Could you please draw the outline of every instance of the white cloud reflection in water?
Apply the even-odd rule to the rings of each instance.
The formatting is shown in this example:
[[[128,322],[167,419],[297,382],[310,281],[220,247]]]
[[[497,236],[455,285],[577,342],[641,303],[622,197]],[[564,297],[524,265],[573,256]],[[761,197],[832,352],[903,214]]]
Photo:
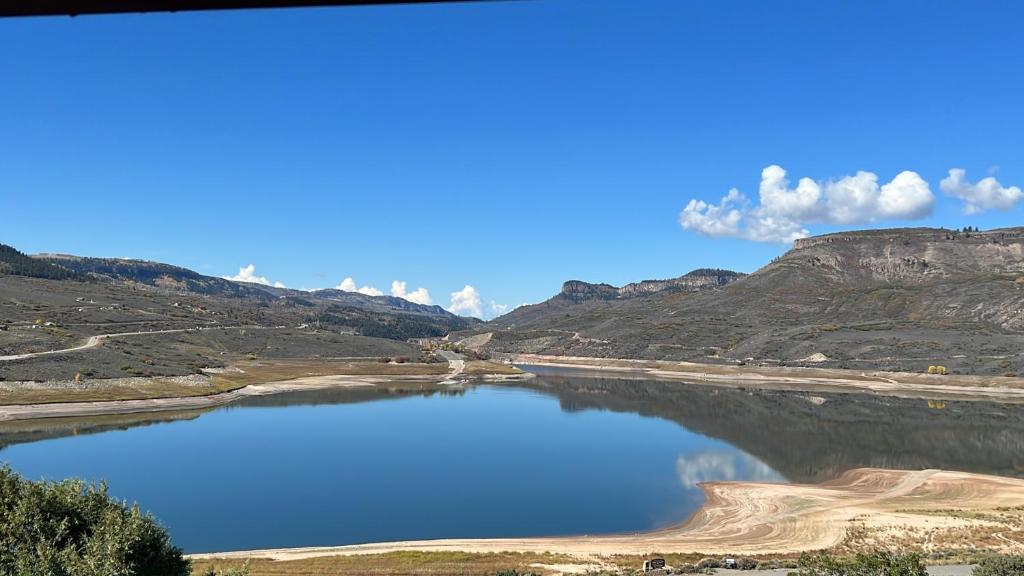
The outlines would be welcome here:
[[[780,474],[761,461],[747,454],[739,452],[705,452],[700,454],[678,456],[676,464],[677,475],[682,485],[687,488],[696,488],[701,482],[742,480],[747,481],[772,482],[781,482],[786,481]]]

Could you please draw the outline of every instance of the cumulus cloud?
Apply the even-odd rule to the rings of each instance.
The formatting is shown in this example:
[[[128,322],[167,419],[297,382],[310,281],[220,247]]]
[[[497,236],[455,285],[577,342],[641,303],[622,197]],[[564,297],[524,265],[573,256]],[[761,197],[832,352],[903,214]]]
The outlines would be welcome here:
[[[391,291],[391,295],[402,298],[414,303],[428,305],[433,303],[432,299],[427,289],[422,287],[418,288],[412,292],[408,292],[406,286],[406,282],[396,280],[392,282]]]
[[[965,179],[965,169],[955,168],[949,170],[949,176],[940,181],[940,189],[946,194],[963,200],[965,214],[972,214],[980,213],[991,209],[1008,210],[1015,206],[1024,196],[1024,192],[1017,186],[1004,187],[995,177],[989,176],[973,184]]]
[[[450,305],[448,309],[451,313],[462,315],[466,315],[478,317],[482,316],[482,301],[480,296],[475,288],[468,284],[461,290],[450,293]]]
[[[463,289],[450,293],[450,304],[447,310],[455,314],[475,317],[487,320],[506,313],[511,307],[506,304],[501,304],[491,300],[485,303],[478,291],[473,286],[466,284]]]
[[[791,189],[786,170],[773,164],[762,171],[759,193],[759,201],[756,205],[736,188],[731,189],[716,205],[697,199],[690,200],[679,216],[680,225],[685,229],[715,237],[734,237],[763,242],[788,242],[810,235],[804,224],[819,222],[847,224],[862,224],[884,219],[918,219],[930,214],[934,203],[934,197],[927,183],[916,172],[904,171],[880,187],[877,174],[864,171],[835,180],[818,182],[810,178],[802,178]]]
[[[222,276],[222,278],[233,281],[242,282],[253,283],[281,288],[287,288],[284,284],[278,281],[272,283],[265,277],[256,275],[254,264],[250,264],[240,268],[238,274],[234,276]]]
[[[349,292],[355,292],[370,296],[381,296],[385,293],[379,289],[367,285],[362,287],[357,287],[356,283],[352,277],[346,277],[336,288],[336,289]]]
[[[496,317],[504,314],[509,311],[510,306],[507,304],[500,304],[492,300],[491,300],[489,304],[490,313],[489,316],[492,317]]]

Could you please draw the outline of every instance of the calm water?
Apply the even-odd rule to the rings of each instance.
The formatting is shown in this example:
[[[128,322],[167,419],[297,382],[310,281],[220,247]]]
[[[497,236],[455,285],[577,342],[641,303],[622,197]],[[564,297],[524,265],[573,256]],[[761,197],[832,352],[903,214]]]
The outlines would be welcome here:
[[[829,478],[849,468],[867,465],[910,468],[941,467],[1018,475],[1024,472],[1024,438],[1020,407],[960,402],[933,410],[924,402],[857,396],[749,392],[643,381],[595,379],[548,374],[520,388],[482,386],[455,393],[364,390],[296,393],[255,399],[208,412],[159,416],[130,416],[88,421],[56,421],[0,428],[0,458],[32,478],[105,478],[116,496],[140,502],[168,525],[177,544],[192,552],[271,547],[326,545],[404,539],[598,533],[644,530],[682,521],[702,503],[699,481],[740,479],[809,481]]]

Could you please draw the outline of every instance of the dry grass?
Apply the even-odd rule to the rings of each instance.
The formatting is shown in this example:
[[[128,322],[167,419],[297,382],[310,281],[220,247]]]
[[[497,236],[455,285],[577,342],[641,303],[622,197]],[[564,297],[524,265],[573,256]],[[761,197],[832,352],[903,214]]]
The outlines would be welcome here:
[[[248,566],[251,576],[353,576],[360,575],[403,576],[479,576],[492,575],[500,571],[516,570],[521,573],[546,575],[564,573],[560,568],[580,573],[599,574],[619,574],[639,569],[645,560],[656,557],[664,558],[669,566],[695,565],[705,558],[722,558],[722,554],[689,553],[685,554],[663,554],[655,551],[645,555],[627,554],[579,557],[547,553],[512,553],[423,552],[406,551],[381,554],[333,556],[299,560],[277,561],[267,559],[233,560],[193,560],[193,574],[200,574],[209,569],[220,570]],[[772,563],[780,567],[794,567],[799,555],[752,556],[755,560]],[[742,555],[727,554],[723,556],[738,557]]]
[[[369,555],[331,556],[298,560],[278,561],[263,559],[248,560],[249,576],[479,576],[495,573],[499,571],[515,569],[522,572],[546,575],[556,572],[543,566],[578,562],[567,556],[554,554],[512,553],[418,552],[412,551]],[[222,569],[245,566],[245,561],[233,560],[202,559],[193,561],[193,574],[200,575],[210,568]]]
[[[765,386],[774,381],[781,382],[792,381],[806,384],[815,381],[823,383],[838,381],[872,383],[887,382],[908,385],[916,385],[1005,389],[1024,389],[1024,378],[1008,376],[941,375],[906,372],[868,371],[834,368],[794,367],[714,364],[674,361],[618,359],[556,356],[521,354],[517,357],[520,363],[529,364],[533,363],[578,366],[582,368],[607,368],[648,372],[655,371],[663,374],[676,373],[709,377],[758,377],[758,386]]]
[[[463,374],[471,376],[492,375],[515,375],[524,374],[521,370],[512,365],[489,361],[467,361]]]
[[[242,386],[231,382],[212,379],[206,384],[183,384],[167,378],[146,378],[118,379],[97,385],[94,380],[88,388],[26,386],[22,389],[3,391],[0,395],[0,405],[14,405],[133,400],[206,396],[236,389]]]
[[[869,518],[861,517],[851,522],[843,542],[832,551],[838,554],[849,554],[883,548],[920,552],[933,556],[940,553],[945,561],[970,563],[975,560],[979,550],[990,550],[1017,551],[1024,545],[1024,506],[972,509],[896,509],[894,513],[908,516],[908,521],[904,525],[876,526],[869,525]],[[933,517],[934,522],[923,524],[910,520],[916,516]]]
[[[352,375],[357,376],[442,376],[448,372],[447,364],[406,363],[402,364],[380,362],[375,359],[360,360],[285,360],[245,361],[233,366],[241,370],[216,374],[205,383],[183,383],[167,377],[133,378],[102,380],[90,380],[80,387],[68,384],[29,384],[0,392],[0,405],[13,405],[176,398],[205,396],[231,391],[253,384],[290,380],[312,376]]]
[[[215,376],[213,380],[241,387],[246,385],[290,380],[307,377],[343,375],[362,376],[442,376],[448,372],[448,365],[443,363],[430,364],[420,363],[387,363],[369,359],[365,360],[280,360],[246,361],[235,364],[232,368],[238,368],[239,372],[226,372]]]

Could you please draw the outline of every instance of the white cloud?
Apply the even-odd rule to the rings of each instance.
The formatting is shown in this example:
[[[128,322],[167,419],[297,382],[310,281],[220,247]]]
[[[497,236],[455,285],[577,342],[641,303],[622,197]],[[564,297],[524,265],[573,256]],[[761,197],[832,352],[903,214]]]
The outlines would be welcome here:
[[[421,287],[411,292],[407,292],[406,282],[396,280],[392,282],[391,291],[391,295],[402,298],[414,303],[428,305],[433,303],[431,296],[426,288]]]
[[[703,234],[711,236],[738,236],[744,212],[748,201],[737,189],[733,188],[717,205],[710,205],[702,200],[691,199],[680,215],[679,220],[684,229],[691,229]]]
[[[500,304],[492,300],[491,300],[489,304],[489,318],[500,316],[504,314],[509,311],[510,306],[507,304]]]
[[[999,181],[992,176],[986,177],[973,185],[965,179],[965,169],[955,168],[949,170],[949,176],[940,181],[940,189],[948,195],[959,198],[964,201],[964,213],[973,214],[992,209],[1009,210],[1019,202],[1024,197],[1024,193],[1018,186],[1003,187]]]
[[[482,302],[479,294],[473,286],[466,284],[462,290],[457,291],[450,293],[451,301],[448,310],[455,314],[482,317]]]
[[[763,242],[789,242],[809,235],[804,224],[818,222],[857,224],[872,222],[882,219],[917,219],[931,214],[934,198],[927,183],[915,172],[903,171],[887,184],[879,186],[877,174],[864,171],[835,180],[817,182],[809,178],[801,178],[795,188],[791,188],[784,169],[773,164],[762,171],[759,193],[759,202],[756,206],[735,187],[715,205],[696,199],[690,200],[679,216],[680,225],[685,229],[716,237],[734,237]]]
[[[335,289],[350,292],[355,292],[370,296],[382,296],[384,292],[374,287],[369,286],[357,287],[357,285],[352,277],[346,277]]]
[[[475,317],[487,320],[501,315],[509,311],[510,306],[506,304],[501,304],[491,299],[485,304],[478,291],[473,286],[466,284],[463,289],[450,293],[451,300],[447,311],[456,314]]]
[[[225,279],[238,282],[242,282],[253,283],[281,288],[287,288],[284,284],[280,282],[271,283],[266,277],[256,275],[255,271],[255,267],[252,263],[247,266],[241,267],[238,274],[234,276],[221,276]]]
[[[918,174],[912,171],[902,171],[891,182],[882,186],[878,199],[879,217],[889,219],[900,219],[907,220],[923,218],[931,214],[934,204],[934,197],[927,182],[922,179]],[[864,221],[873,221],[873,217]]]
[[[778,165],[772,165],[763,169],[759,189],[761,208],[767,215],[784,215],[795,220],[808,219],[816,217],[822,208],[819,202],[821,195],[821,186],[810,178],[801,178],[795,189],[788,189],[789,182],[786,178],[786,171]]]

